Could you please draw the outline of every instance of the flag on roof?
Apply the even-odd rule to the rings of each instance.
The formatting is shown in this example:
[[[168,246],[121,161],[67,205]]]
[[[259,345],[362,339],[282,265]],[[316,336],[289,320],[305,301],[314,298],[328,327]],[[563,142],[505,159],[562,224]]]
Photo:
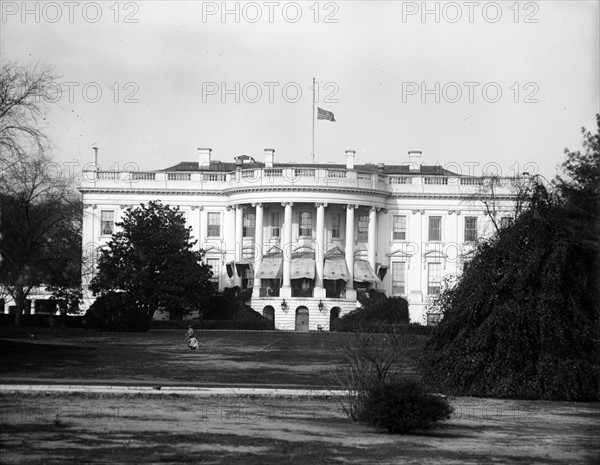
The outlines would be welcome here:
[[[334,116],[333,112],[328,111],[318,107],[318,114],[317,119],[321,119],[328,120],[332,122],[335,122]]]

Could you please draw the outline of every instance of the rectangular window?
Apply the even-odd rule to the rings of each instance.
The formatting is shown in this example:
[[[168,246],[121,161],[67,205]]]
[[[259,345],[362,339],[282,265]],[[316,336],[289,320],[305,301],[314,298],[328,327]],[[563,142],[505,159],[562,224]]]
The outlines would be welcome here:
[[[278,212],[273,212],[271,216],[271,233],[272,237],[280,237],[280,213]]]
[[[114,211],[110,211],[103,210],[101,213],[101,235],[105,236],[106,235],[112,235],[114,231]]]
[[[406,240],[407,217],[403,215],[393,215],[393,240]]]
[[[254,237],[255,233],[255,228],[256,224],[255,217],[255,212],[243,212],[243,237]]]
[[[392,294],[398,295],[396,294],[405,295],[406,279],[406,273],[405,275],[406,263],[404,262],[392,262]]]
[[[219,278],[221,271],[221,260],[218,258],[207,258],[206,261],[207,265],[211,266],[213,274],[210,280],[216,291],[219,287]]]
[[[473,242],[477,240],[477,217],[465,217],[464,232],[464,242]]]
[[[440,292],[441,284],[441,263],[428,263],[428,295],[438,294]]]
[[[511,217],[501,217],[500,222],[500,227],[502,228],[506,228],[512,225],[513,223],[513,218]]]
[[[359,215],[358,221],[357,240],[358,241],[366,242],[368,239],[368,234],[369,216],[367,215]]]
[[[217,212],[209,212],[207,215],[207,237],[220,237],[221,233],[221,214]]]
[[[299,220],[299,236],[303,236],[310,237],[312,236],[312,217],[310,212],[301,212]]]
[[[341,238],[341,214],[339,213],[333,213],[331,217],[332,219],[332,238],[337,239]]]
[[[441,216],[429,216],[429,220],[428,241],[441,241],[442,234],[441,231]]]

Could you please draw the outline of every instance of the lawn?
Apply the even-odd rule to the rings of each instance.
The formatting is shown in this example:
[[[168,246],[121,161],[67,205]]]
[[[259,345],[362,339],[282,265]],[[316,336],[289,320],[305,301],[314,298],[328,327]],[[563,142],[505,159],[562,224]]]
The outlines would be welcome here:
[[[600,405],[562,402],[545,402],[458,398],[451,400],[457,412],[451,420],[427,434],[393,436],[347,419],[335,399],[235,397],[150,396],[59,394],[52,395],[2,394],[0,398],[0,463],[31,465],[76,463],[80,464],[201,463],[235,465],[284,464],[398,464],[405,463],[442,465],[451,464],[597,464],[600,457]]]
[[[339,368],[343,346],[354,336],[347,333],[314,332],[304,333],[273,331],[196,331],[202,347],[198,352],[188,350],[184,341],[184,331],[166,330],[152,330],[147,333],[106,333],[73,329],[56,330],[37,328],[29,330],[35,335],[31,339],[25,331],[12,328],[1,328],[0,333],[0,382],[41,382],[121,384],[184,385],[196,386],[207,385],[248,385],[328,388],[337,387],[335,371]],[[409,374],[414,375],[414,360],[426,338],[422,336],[407,335],[402,367]]]
[[[337,398],[230,396],[204,397],[162,394],[26,393],[0,394],[0,464],[210,463],[215,464],[392,464],[402,463],[455,464],[503,463],[514,464],[600,464],[600,403],[543,402],[463,398],[450,399],[456,411],[451,420],[429,433],[392,437],[374,428],[350,421],[344,414]],[[155,330],[145,333],[103,333],[72,329],[61,330],[0,328],[0,383],[125,384],[153,386],[233,386],[338,388],[334,372],[340,366],[341,350],[353,335],[321,332],[307,333],[284,332],[198,331],[202,347],[198,353],[187,350],[183,331]],[[402,364],[404,371],[414,376],[414,360],[424,344],[425,336],[407,336]]]

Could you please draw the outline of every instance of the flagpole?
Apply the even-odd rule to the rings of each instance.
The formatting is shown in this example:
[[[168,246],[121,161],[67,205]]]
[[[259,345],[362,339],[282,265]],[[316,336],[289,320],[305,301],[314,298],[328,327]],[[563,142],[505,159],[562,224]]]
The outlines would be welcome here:
[[[314,150],[315,144],[315,96],[315,79],[313,76],[313,84],[312,88],[313,92],[312,105],[312,162],[314,165],[315,161],[315,148]]]

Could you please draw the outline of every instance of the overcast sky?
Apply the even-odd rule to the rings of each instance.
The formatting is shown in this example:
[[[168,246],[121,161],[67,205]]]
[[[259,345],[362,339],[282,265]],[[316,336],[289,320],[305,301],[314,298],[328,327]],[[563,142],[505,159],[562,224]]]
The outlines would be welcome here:
[[[163,169],[180,161],[196,161],[197,147],[211,147],[215,159],[229,161],[243,153],[264,161],[263,148],[275,148],[275,162],[311,162],[312,78],[318,79],[318,106],[334,113],[336,122],[316,121],[316,161],[345,163],[345,149],[356,149],[356,163],[406,163],[408,150],[423,150],[423,160],[467,172],[481,174],[484,167],[510,175],[525,169],[552,178],[564,157],[563,148],[580,149],[582,125],[593,130],[599,106],[599,5],[598,1],[478,2],[265,2],[73,2],[29,3],[2,1],[0,60],[52,65],[60,76],[61,94],[47,116],[47,132],[56,145],[54,155],[58,162],[89,163],[93,146],[99,146],[99,164],[103,169],[128,168],[143,170]]]

